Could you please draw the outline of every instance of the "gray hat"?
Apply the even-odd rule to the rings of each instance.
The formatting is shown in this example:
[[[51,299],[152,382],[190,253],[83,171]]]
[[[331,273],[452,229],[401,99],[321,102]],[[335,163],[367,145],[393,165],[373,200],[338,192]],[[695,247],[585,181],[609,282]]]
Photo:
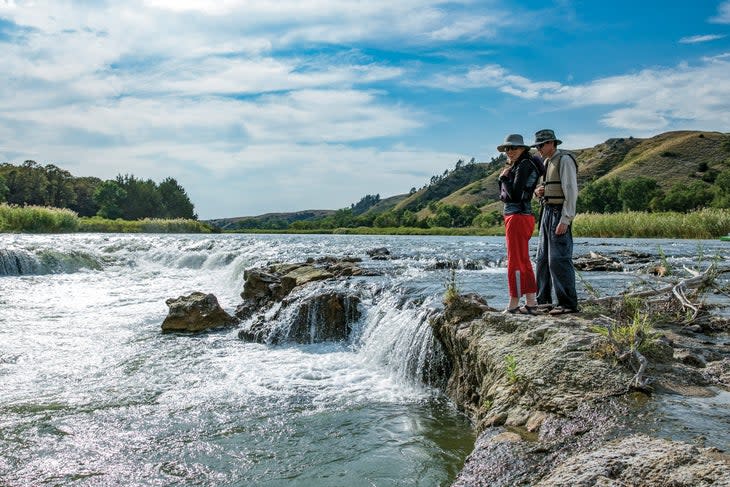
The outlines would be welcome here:
[[[528,148],[529,146],[524,143],[523,136],[519,134],[509,134],[505,139],[504,143],[496,148],[500,152],[505,152],[506,147],[523,147]]]
[[[556,145],[561,145],[562,141],[556,138],[554,131],[550,129],[545,129],[535,132],[535,141],[531,147],[535,147],[545,142],[554,141],[556,142]]]

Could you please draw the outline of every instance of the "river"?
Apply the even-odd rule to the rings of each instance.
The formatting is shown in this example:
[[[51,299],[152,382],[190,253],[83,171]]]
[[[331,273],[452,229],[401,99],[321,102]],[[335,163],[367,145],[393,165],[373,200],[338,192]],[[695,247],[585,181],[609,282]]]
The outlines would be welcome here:
[[[433,339],[426,319],[438,308],[450,273],[445,267],[456,265],[456,282],[461,292],[478,292],[497,308],[507,306],[504,238],[498,237],[433,237],[317,235],[137,235],[108,234],[28,235],[2,234],[0,244],[0,485],[19,486],[151,486],[447,486],[452,482],[475,443],[468,420],[438,393],[419,381]],[[222,307],[231,313],[241,301],[244,269],[274,261],[294,262],[324,256],[361,256],[361,266],[379,271],[380,277],[354,278],[338,284],[359,292],[362,315],[350,340],[338,343],[262,345],[240,341],[234,328],[192,336],[161,333],[160,326],[168,311],[164,300],[197,291],[216,294]],[[594,250],[605,254],[627,249],[663,256],[675,267],[728,258],[727,243],[703,241],[576,239],[576,255]],[[587,289],[602,294],[647,283],[638,273],[585,273],[579,276],[579,296],[585,298]],[[390,249],[392,260],[370,260],[366,251],[380,247]]]

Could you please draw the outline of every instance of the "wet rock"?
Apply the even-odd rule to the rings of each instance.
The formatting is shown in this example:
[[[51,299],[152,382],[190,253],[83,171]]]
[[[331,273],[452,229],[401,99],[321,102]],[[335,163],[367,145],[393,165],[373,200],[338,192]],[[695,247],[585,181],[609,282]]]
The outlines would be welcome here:
[[[360,302],[359,298],[353,295],[334,291],[326,291],[321,294],[317,294],[301,299],[285,300],[281,306],[271,318],[267,319],[263,315],[259,315],[248,328],[239,331],[239,338],[250,341],[273,344],[285,342],[307,343],[317,343],[327,341],[339,341],[348,339],[352,330],[352,325],[359,320],[361,314],[358,306]]]
[[[692,445],[641,435],[634,435],[609,442],[593,451],[573,455],[561,463],[547,477],[536,483],[535,487],[560,487],[564,486],[587,487],[599,485],[639,485],[645,487],[730,485],[730,456],[710,449],[698,448]]]
[[[363,269],[356,264],[362,259],[351,257],[345,257],[340,259],[333,257],[324,257],[317,259],[310,258],[306,262],[294,263],[276,263],[265,267],[248,269],[244,273],[244,288],[241,294],[243,301],[236,309],[235,314],[242,319],[248,319],[258,312],[262,312],[285,299],[293,291],[314,282],[328,279],[367,275],[378,275],[377,272]]]
[[[595,252],[590,252],[589,254],[577,257],[573,262],[575,268],[582,271],[620,272],[624,270],[623,264],[619,260],[599,254]]]
[[[230,315],[221,308],[216,297],[212,294],[207,294],[200,292],[194,292],[188,295],[166,300],[169,312],[162,324],[162,332],[178,331],[185,332],[199,332],[213,328],[236,325],[239,321],[236,317]]]
[[[674,359],[686,365],[697,368],[705,368],[707,364],[704,358],[700,355],[687,350],[679,350],[674,352]]]
[[[392,258],[391,253],[386,247],[382,247],[371,249],[366,251],[367,255],[374,260],[388,260]]]

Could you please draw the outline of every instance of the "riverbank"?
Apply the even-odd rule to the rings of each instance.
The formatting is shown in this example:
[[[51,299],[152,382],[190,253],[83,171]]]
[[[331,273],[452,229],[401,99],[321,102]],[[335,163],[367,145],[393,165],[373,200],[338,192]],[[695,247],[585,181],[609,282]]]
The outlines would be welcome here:
[[[678,439],[657,427],[667,421],[666,412],[659,406],[669,398],[706,399],[730,392],[730,350],[727,342],[730,320],[704,315],[688,325],[669,319],[667,300],[633,306],[634,318],[627,316],[626,302],[618,302],[611,308],[587,307],[584,313],[564,317],[505,315],[490,309],[472,295],[452,300],[432,322],[434,333],[449,357],[450,365],[445,394],[474,421],[478,435],[476,445],[454,485],[459,487],[532,485],[541,487],[611,485],[674,486],[723,485],[730,483],[730,459],[722,412],[703,430],[687,424],[690,416],[700,414],[687,408],[677,429],[687,429],[690,441]],[[651,307],[665,310],[652,316],[657,328],[645,328],[645,340],[641,346],[649,380],[637,376],[630,356],[628,360],[600,330],[612,325],[617,340],[629,321],[647,317]],[[618,319],[606,322],[605,312]],[[714,341],[707,336],[726,337]]]
[[[664,213],[630,212],[610,214],[578,214],[574,221],[572,235],[579,237],[712,239],[723,237],[730,232],[730,209],[705,209],[688,213]],[[70,210],[35,206],[19,207],[0,204],[0,233],[66,233],[83,232],[106,233],[218,233],[219,229],[205,222],[195,220],[177,219],[110,220],[99,217],[79,217]],[[448,228],[444,227],[425,228],[415,227],[366,227],[310,229],[247,229],[223,233],[276,234],[316,234],[468,236],[504,236],[504,226],[493,226],[488,228],[476,227]],[[535,236],[539,230],[536,225]]]

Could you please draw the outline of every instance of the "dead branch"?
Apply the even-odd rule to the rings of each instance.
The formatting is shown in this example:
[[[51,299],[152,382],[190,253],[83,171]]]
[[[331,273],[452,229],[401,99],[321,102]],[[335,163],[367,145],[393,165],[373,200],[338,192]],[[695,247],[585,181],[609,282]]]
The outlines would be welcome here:
[[[653,289],[637,292],[586,300],[585,304],[607,304],[633,297],[642,298],[656,296],[671,293],[679,300],[682,305],[683,309],[692,308],[694,312],[693,319],[699,312],[700,306],[692,303],[686,296],[687,289],[696,289],[711,284],[718,275],[718,271],[711,265],[705,272],[699,273],[696,271],[692,272],[693,276],[658,289]],[[720,273],[730,271],[730,269],[720,272]]]

